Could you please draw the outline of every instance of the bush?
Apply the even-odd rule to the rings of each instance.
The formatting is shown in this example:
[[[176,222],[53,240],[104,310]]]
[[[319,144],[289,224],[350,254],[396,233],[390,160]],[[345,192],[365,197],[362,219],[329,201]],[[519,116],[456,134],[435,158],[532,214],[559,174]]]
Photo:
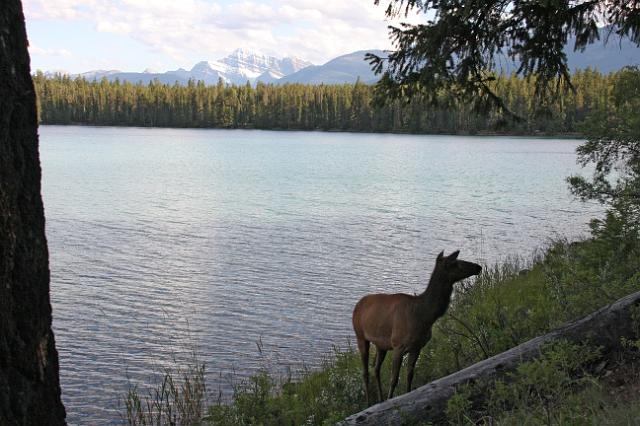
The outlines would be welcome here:
[[[613,235],[602,235],[578,243],[554,242],[546,251],[533,255],[530,261],[511,259],[499,265],[485,269],[475,280],[462,283],[457,290],[447,315],[436,322],[431,340],[422,351],[416,370],[415,383],[419,386],[501,352],[551,330],[568,321],[576,319],[630,292],[640,290],[640,257],[632,255],[638,251],[638,243],[631,240],[623,254],[619,249],[619,240]],[[318,371],[304,372],[294,381],[290,379],[279,383],[264,372],[236,388],[233,401],[229,406],[219,403],[210,407],[207,419],[214,424],[232,425],[245,424],[331,424],[366,407],[357,351],[350,348],[345,351],[335,350]],[[505,415],[507,424],[517,416],[528,416],[526,422],[564,419],[573,423],[572,416],[583,414],[563,411],[569,403],[580,406],[583,396],[572,396],[575,389],[588,388],[585,381],[573,382],[576,367],[598,355],[597,349],[588,347],[558,346],[538,361],[523,365],[514,376],[520,393],[508,393],[501,396],[500,392],[511,387],[504,383],[497,383],[491,408],[510,405],[516,408]],[[464,398],[456,396],[450,404],[448,411],[454,422],[464,422],[465,418],[472,418]],[[538,409],[534,412],[518,411],[517,406],[525,401],[536,402]],[[383,386],[387,389],[390,373],[390,359],[383,366]],[[521,393],[527,386],[538,393]],[[401,374],[400,390],[406,378]]]
[[[449,374],[508,349],[584,315],[631,292],[640,290],[640,241],[635,227],[627,225],[623,217],[610,214],[601,222],[593,222],[593,238],[580,242],[556,241],[527,261],[512,258],[499,265],[484,268],[480,276],[458,285],[448,313],[434,324],[431,340],[422,351],[416,369],[414,384],[418,386]],[[295,380],[272,377],[266,370],[236,385],[231,404],[218,402],[209,407],[204,422],[223,425],[258,424],[262,425],[299,424],[321,425],[333,423],[366,407],[359,356],[353,348],[335,349],[318,371],[300,371]],[[507,393],[507,383],[496,383],[491,405],[482,409],[484,414],[491,412],[493,417],[503,416],[506,422],[558,422],[579,423],[583,414],[596,418],[602,412],[590,410],[583,401],[591,401],[589,395],[597,393],[597,387],[573,381],[576,365],[567,362],[574,360],[586,361],[597,354],[596,348],[557,347],[538,361],[523,365],[514,377],[519,389],[516,393]],[[182,404],[177,394],[198,395],[195,390],[183,390],[165,377],[165,383],[144,402],[133,391],[127,399],[128,418],[140,424],[160,424],[141,419],[156,418],[161,410],[174,415]],[[451,421],[464,423],[466,418],[474,418],[462,396],[456,396],[449,406]],[[388,389],[390,357],[383,364],[382,376],[383,386]],[[526,401],[539,407],[531,412],[517,407]],[[625,343],[631,352],[636,350],[637,341],[632,339]],[[399,389],[404,389],[405,375],[401,373]]]

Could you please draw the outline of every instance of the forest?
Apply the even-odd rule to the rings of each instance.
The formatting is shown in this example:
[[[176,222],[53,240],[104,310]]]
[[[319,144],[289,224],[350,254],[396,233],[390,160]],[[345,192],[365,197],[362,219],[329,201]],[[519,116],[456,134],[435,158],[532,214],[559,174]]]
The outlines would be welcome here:
[[[610,93],[617,73],[605,75],[590,69],[575,72],[571,78],[574,88],[541,104],[535,97],[535,80],[511,75],[496,75],[492,85],[493,91],[503,99],[508,109],[483,110],[470,102],[461,100],[453,91],[441,91],[434,102],[433,96],[414,95],[410,100],[396,99],[384,103],[374,102],[374,86],[359,83],[338,85],[266,84],[231,86],[221,81],[211,86],[192,81],[186,86],[162,84],[154,81],[147,85],[105,80],[93,81],[61,75],[48,77],[39,72],[34,76],[40,124],[71,124],[123,126],[265,129],[294,130],[324,130],[370,132],[447,133],[479,134],[486,133],[531,134],[576,134],[588,116],[610,111]]]

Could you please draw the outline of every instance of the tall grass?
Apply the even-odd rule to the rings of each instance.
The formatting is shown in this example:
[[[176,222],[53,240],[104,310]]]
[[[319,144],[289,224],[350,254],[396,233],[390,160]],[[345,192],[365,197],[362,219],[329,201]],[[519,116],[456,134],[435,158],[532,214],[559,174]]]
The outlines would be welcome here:
[[[640,239],[614,233],[575,243],[559,240],[527,260],[514,258],[484,269],[481,276],[458,285],[448,313],[435,324],[431,339],[420,355],[414,379],[415,387],[424,384],[494,355],[584,315],[631,292],[640,290]],[[271,376],[267,370],[236,384],[232,400],[226,403],[218,401],[209,406],[202,417],[202,405],[188,403],[204,394],[204,384],[200,370],[188,370],[178,385],[168,376],[149,397],[143,400],[134,392],[128,397],[127,416],[130,424],[195,424],[201,419],[206,424],[227,425],[259,424],[264,425],[331,425],[347,416],[366,407],[359,356],[353,348],[334,351],[317,370],[305,370],[284,378]],[[527,414],[525,410],[519,413],[514,395],[514,406],[502,414],[507,423]],[[571,406],[553,407],[559,417],[548,417],[556,423],[559,418],[571,418]],[[383,388],[389,389],[390,362],[388,358],[383,367]],[[537,370],[532,367],[521,374],[532,378]],[[567,396],[574,390],[572,386],[559,388]],[[547,366],[545,371],[560,378],[560,373]],[[404,389],[404,369],[398,389]],[[603,412],[595,410],[591,419],[601,416]],[[570,406],[571,397],[562,399]]]
[[[603,424],[605,419],[609,420],[606,424],[639,425],[640,396],[636,394],[626,398],[618,398],[612,390],[619,388],[624,392],[634,392],[630,383],[640,378],[638,363],[640,359],[640,350],[621,354],[625,362],[604,357],[600,350],[586,344],[572,344],[565,341],[559,341],[546,346],[538,359],[519,365],[517,370],[502,379],[486,383],[478,382],[460,387],[448,402],[447,411],[448,423],[458,425],[572,425]],[[607,382],[602,373],[606,365],[608,375],[617,370],[631,380],[621,385],[613,385]],[[619,422],[611,422],[611,418],[618,418]]]
[[[565,322],[582,316],[633,291],[640,290],[640,244],[627,245],[627,251],[621,253],[615,239],[605,241],[601,238],[575,243],[556,241],[527,260],[514,258],[485,269],[481,275],[458,286],[448,313],[435,324],[432,339],[423,350],[419,359],[414,380],[417,386],[424,384],[494,355],[557,327]],[[283,424],[331,424],[365,407],[360,361],[356,351],[349,349],[345,351],[338,351],[317,370],[303,373],[298,379],[280,383],[265,372],[251,379],[247,386],[237,388],[231,404],[215,404],[209,408],[207,419],[213,424],[231,425],[250,424],[278,425]],[[391,363],[387,360],[383,366],[383,388],[388,389]],[[404,389],[404,370],[399,388]]]
[[[138,386],[130,386],[125,399],[125,410],[124,417],[125,423],[131,426],[182,426],[200,424],[203,417],[206,402],[205,367],[194,358],[194,362],[185,368],[165,368],[159,382],[145,394],[140,392]]]

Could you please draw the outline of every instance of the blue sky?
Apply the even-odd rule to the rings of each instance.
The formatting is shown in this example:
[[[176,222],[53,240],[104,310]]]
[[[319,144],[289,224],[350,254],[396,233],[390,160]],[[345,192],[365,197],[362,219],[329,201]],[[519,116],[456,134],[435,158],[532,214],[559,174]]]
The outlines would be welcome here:
[[[386,21],[384,15],[385,4],[375,7],[373,0],[150,0],[23,0],[33,70],[79,72],[98,69],[116,69],[128,71],[141,71],[147,68],[164,71],[181,67],[190,68],[198,61],[219,59],[237,48],[250,49],[277,56],[294,56],[320,64],[336,56],[357,50],[389,48],[387,25],[397,23]],[[402,20],[416,22],[419,17],[411,16]]]

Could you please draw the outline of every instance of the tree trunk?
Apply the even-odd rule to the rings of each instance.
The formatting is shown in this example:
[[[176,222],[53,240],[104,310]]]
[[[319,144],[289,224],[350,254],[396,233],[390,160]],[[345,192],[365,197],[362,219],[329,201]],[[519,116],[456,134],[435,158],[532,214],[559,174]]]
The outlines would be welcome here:
[[[51,308],[49,294],[48,254],[44,228],[44,216],[40,190],[41,171],[39,161],[35,94],[31,78],[24,19],[21,3],[17,0],[3,0],[0,9],[0,425],[65,425],[65,411],[60,398],[58,357],[51,328]]]
[[[587,341],[596,346],[602,346],[606,352],[620,349],[620,338],[633,336],[634,332],[631,315],[632,307],[640,305],[640,291],[621,299],[580,320],[566,325],[550,333],[533,339],[509,350],[468,367],[453,374],[434,381],[411,392],[373,406],[345,419],[341,424],[346,425],[402,425],[409,419],[416,419],[422,421],[438,422],[445,419],[445,412],[448,400],[453,396],[457,387],[467,383],[494,381],[515,370],[519,364],[529,361],[540,355],[541,346],[553,340],[563,339],[573,342]]]

